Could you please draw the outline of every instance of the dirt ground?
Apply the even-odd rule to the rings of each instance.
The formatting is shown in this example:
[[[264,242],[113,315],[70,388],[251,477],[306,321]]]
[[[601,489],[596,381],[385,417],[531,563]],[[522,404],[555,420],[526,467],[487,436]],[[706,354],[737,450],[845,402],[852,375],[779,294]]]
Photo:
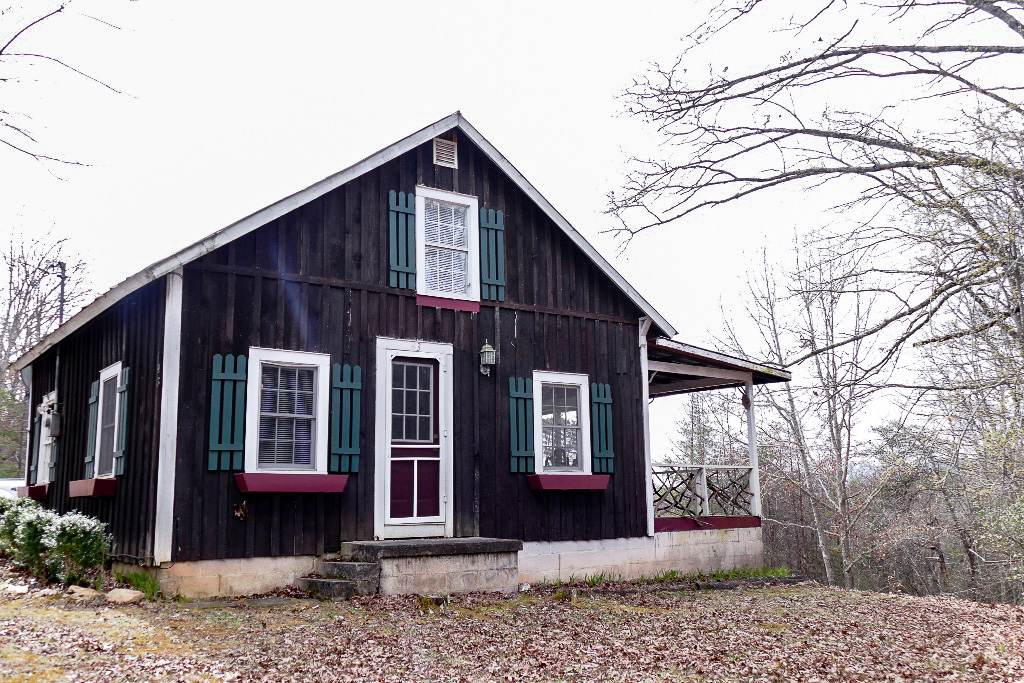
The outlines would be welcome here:
[[[163,601],[116,607],[100,602],[83,603],[62,595],[0,595],[0,680],[5,681],[915,681],[1024,681],[1024,608],[984,605],[948,598],[912,598],[799,585],[700,591],[610,592],[581,590],[574,595],[543,588],[512,596],[474,594],[456,597],[446,607],[432,607],[415,597],[361,598],[341,603],[288,599],[277,605],[249,605],[239,602],[204,608]]]

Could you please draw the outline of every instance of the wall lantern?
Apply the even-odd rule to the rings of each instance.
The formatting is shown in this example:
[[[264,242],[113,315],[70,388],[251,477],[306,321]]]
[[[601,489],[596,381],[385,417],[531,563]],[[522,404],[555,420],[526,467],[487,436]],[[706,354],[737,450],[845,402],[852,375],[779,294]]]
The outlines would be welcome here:
[[[491,366],[495,365],[496,361],[496,350],[485,339],[485,343],[480,352],[480,370],[481,374],[490,376]]]

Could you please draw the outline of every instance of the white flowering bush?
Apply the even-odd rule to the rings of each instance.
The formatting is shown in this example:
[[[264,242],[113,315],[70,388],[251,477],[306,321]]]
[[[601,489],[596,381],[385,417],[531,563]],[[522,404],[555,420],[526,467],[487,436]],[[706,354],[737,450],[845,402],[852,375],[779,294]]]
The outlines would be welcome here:
[[[58,578],[67,583],[80,581],[105,563],[112,539],[106,530],[108,525],[96,519],[74,511],[61,515],[42,507],[36,502],[29,499],[6,500],[0,500],[0,554],[42,578]]]
[[[106,533],[106,524],[96,519],[77,512],[70,512],[59,517],[42,540],[49,550],[50,557],[56,562],[60,577],[66,583],[71,583],[81,579],[85,574],[104,565],[113,538]]]
[[[48,567],[52,560],[49,547],[45,540],[52,534],[52,528],[60,517],[57,513],[39,506],[22,509],[14,534],[13,551],[10,558],[37,576],[45,578],[49,575]]]
[[[12,557],[15,549],[15,533],[24,512],[28,510],[40,508],[39,504],[32,499],[22,498],[12,500],[0,498],[0,555]]]

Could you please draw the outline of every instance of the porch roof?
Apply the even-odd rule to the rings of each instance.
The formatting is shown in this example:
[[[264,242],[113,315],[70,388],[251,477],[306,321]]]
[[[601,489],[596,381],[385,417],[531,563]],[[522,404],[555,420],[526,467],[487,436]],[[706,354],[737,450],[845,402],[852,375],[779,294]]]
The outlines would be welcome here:
[[[749,377],[755,385],[790,381],[793,375],[789,372],[766,364],[758,363],[662,337],[658,337],[648,341],[647,350],[648,362],[649,396],[654,397],[733,387],[743,387]]]

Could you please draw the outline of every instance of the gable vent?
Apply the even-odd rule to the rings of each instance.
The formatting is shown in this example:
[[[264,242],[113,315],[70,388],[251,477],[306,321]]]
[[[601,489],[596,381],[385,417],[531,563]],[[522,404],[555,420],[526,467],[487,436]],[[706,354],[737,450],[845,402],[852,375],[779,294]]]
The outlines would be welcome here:
[[[434,138],[433,143],[434,164],[452,168],[458,168],[457,161],[457,143],[439,138]]]

